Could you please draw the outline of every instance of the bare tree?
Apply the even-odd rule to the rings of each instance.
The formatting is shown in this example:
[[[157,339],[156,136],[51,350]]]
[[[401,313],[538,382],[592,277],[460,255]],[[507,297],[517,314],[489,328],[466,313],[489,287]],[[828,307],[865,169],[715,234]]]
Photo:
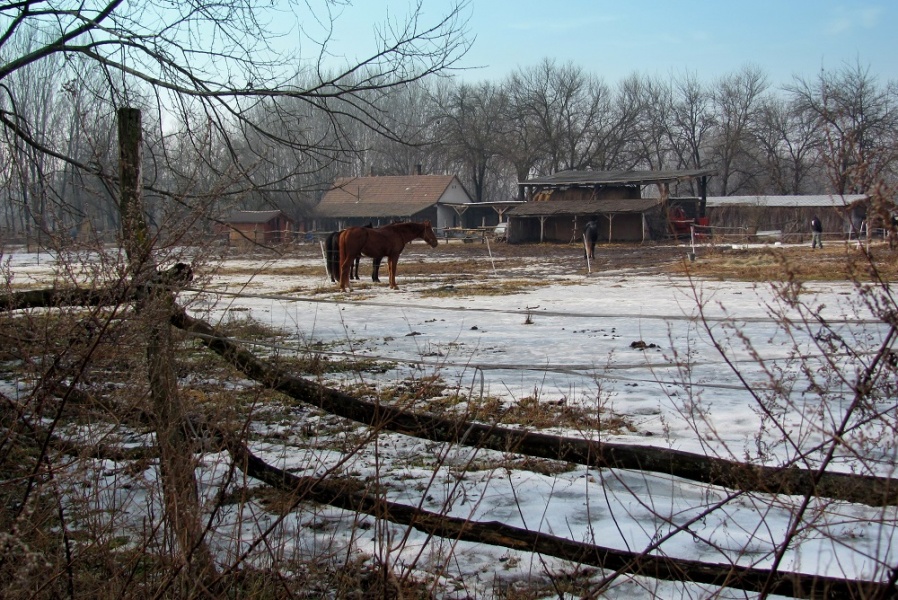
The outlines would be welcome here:
[[[536,67],[523,70],[515,77],[513,85],[519,86],[521,96],[516,105],[520,111],[519,117],[533,123],[539,132],[544,158],[539,167],[540,171],[549,173],[571,169],[577,170],[586,168],[593,164],[603,149],[600,143],[604,120],[611,113],[611,91],[603,82],[571,64],[559,66],[552,60],[546,59]]]
[[[161,454],[159,470],[167,537],[172,541],[171,580],[182,582],[184,596],[219,597],[218,573],[205,531],[194,473],[196,433],[190,422],[191,403],[179,393],[169,321],[175,308],[164,265],[174,259],[178,247],[197,240],[187,236],[209,214],[219,196],[240,200],[255,193],[274,198],[293,191],[297,178],[332,164],[347,147],[346,127],[360,125],[381,135],[393,135],[379,103],[381,92],[450,70],[466,49],[462,3],[454,4],[434,22],[426,25],[419,2],[406,18],[392,18],[376,31],[375,46],[366,58],[331,63],[331,38],[336,22],[331,1],[278,5],[296,24],[316,51],[294,65],[274,49],[273,15],[271,5],[253,0],[187,4],[104,2],[63,2],[30,2],[0,6],[0,127],[22,188],[22,222],[50,236],[46,244],[58,249],[66,245],[55,224],[74,223],[85,218],[84,204],[57,197],[54,210],[49,210],[52,173],[63,173],[61,191],[90,180],[117,202],[115,213],[120,228],[114,248],[92,247],[102,268],[89,273],[87,282],[72,273],[61,254],[58,285],[114,288],[124,293],[112,301],[113,311],[131,312],[141,324],[148,405],[141,408]],[[35,468],[16,501],[25,507],[43,492],[41,468]],[[33,386],[35,398],[60,385],[54,371]],[[63,133],[95,135],[89,142],[75,143]],[[66,90],[65,111],[55,109],[58,89]],[[323,26],[322,37],[317,42],[306,27]],[[92,356],[87,351],[77,360],[85,370]],[[172,273],[183,275],[191,269],[182,263]],[[116,138],[122,145],[120,157],[113,149]],[[37,462],[52,460],[45,452]]]
[[[503,119],[505,123],[505,137],[502,144],[502,155],[513,167],[518,182],[529,178],[545,151],[546,141],[541,133],[540,120],[535,112],[529,109],[528,91],[524,85],[524,76],[522,72],[517,72],[508,77],[505,85],[509,99]],[[519,200],[524,200],[524,190],[519,186],[517,192]]]
[[[758,159],[765,177],[764,188],[775,194],[795,195],[815,190],[815,182],[813,178],[819,165],[820,151],[820,139],[817,120],[787,101],[776,97],[771,97],[764,100],[752,129],[757,147]]]
[[[755,121],[761,98],[768,85],[764,74],[757,67],[747,66],[736,73],[724,77],[716,85],[713,92],[713,101],[716,112],[717,125],[710,149],[712,159],[719,172],[715,180],[720,189],[720,194],[725,196],[735,191],[754,175],[739,169],[740,163],[745,164],[745,145],[749,138],[750,125]]]
[[[434,88],[448,81],[443,79],[430,79],[415,82],[390,90],[381,101],[392,136],[371,135],[369,143],[364,145],[359,153],[358,176],[372,172],[390,175],[406,175],[420,168],[423,173],[438,172],[442,163],[441,154],[435,145],[439,138],[435,132],[438,120],[438,110],[433,100]]]
[[[376,103],[376,90],[400,86],[452,68],[468,47],[464,35],[463,2],[449,7],[445,15],[426,25],[418,3],[406,19],[393,17],[375,30],[375,44],[368,56],[342,63],[330,57],[331,39],[337,23],[329,2],[285,4],[283,14],[269,13],[269,4],[251,1],[171,6],[153,2],[132,5],[115,0],[108,3],[33,4],[9,5],[2,10],[7,25],[0,40],[6,57],[0,65],[0,82],[7,82],[13,74],[34,68],[54,57],[65,57],[72,70],[61,71],[72,84],[80,86],[84,63],[101,69],[108,85],[99,101],[113,107],[127,105],[149,108],[145,122],[182,123],[195,139],[205,139],[207,129],[214,130],[232,167],[227,167],[228,178],[239,174],[243,188],[234,186],[234,194],[273,185],[264,179],[269,173],[254,170],[262,158],[258,155],[246,157],[234,144],[234,135],[242,130],[307,157],[323,146],[321,137],[304,135],[284,112],[260,125],[252,119],[261,100],[295,99],[320,116],[326,116],[336,132],[342,116],[388,135],[388,123]],[[0,109],[0,121],[8,132],[40,154],[66,160],[89,172],[100,168],[65,154],[65,150],[35,137],[36,119],[25,110],[31,99],[22,98],[7,84]],[[291,51],[277,51],[273,20],[296,19],[305,52],[297,62],[288,58]],[[21,37],[31,31],[41,31],[40,42],[23,51],[10,51]],[[320,31],[311,32],[312,24],[317,24]]]
[[[642,78],[633,75],[634,87],[638,84],[637,91],[642,110],[640,111],[633,143],[637,146],[634,150],[640,163],[651,169],[677,168],[677,156],[672,151],[671,139],[673,132],[672,124],[673,116],[673,93],[671,85],[658,78]]]
[[[708,89],[700,82],[695,74],[688,72],[674,79],[673,88],[673,103],[669,136],[673,152],[677,155],[679,168],[695,169],[707,167],[705,158],[707,141],[716,122],[712,107],[712,98]]]
[[[462,83],[446,90],[446,96],[437,99],[440,115],[440,124],[437,128],[440,144],[449,159],[465,173],[463,181],[469,185],[476,202],[484,201],[485,190],[494,160],[501,151],[500,145],[505,133],[502,116],[507,112],[507,97],[502,87],[487,83],[475,85]]]
[[[837,71],[821,71],[815,79],[798,78],[787,90],[794,99],[798,108],[813,115],[822,137],[822,150],[830,183],[834,192],[838,194],[865,193],[879,180],[894,167],[897,158],[895,133],[898,128],[898,116],[892,91],[879,85],[868,69],[857,64],[844,66]]]
[[[602,170],[623,169],[631,169],[643,163],[645,154],[638,141],[646,119],[646,113],[668,108],[663,104],[657,108],[646,100],[646,82],[635,73],[623,81],[617,86],[611,108],[604,120],[600,133],[600,145],[602,149],[593,161],[594,168]]]

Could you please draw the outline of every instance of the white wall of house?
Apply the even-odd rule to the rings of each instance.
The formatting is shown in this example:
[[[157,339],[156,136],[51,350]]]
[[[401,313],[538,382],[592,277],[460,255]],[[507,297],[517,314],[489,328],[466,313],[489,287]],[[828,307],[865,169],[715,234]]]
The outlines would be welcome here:
[[[471,202],[471,199],[461,184],[457,179],[453,179],[452,183],[447,188],[440,199],[441,202],[458,203],[467,202]]]
[[[452,183],[446,189],[439,199],[437,207],[437,223],[432,225],[438,229],[455,226],[458,219],[456,210],[449,206],[444,206],[440,204],[445,203],[457,204],[462,203],[471,203],[471,199],[461,184],[457,179],[453,179]]]

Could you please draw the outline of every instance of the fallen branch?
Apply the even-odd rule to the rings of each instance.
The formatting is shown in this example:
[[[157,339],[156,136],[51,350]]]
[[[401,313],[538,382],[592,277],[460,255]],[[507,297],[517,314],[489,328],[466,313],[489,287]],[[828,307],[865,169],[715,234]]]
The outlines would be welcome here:
[[[846,473],[824,473],[815,485],[813,472],[795,467],[782,468],[754,465],[670,449],[627,445],[523,431],[408,412],[397,408],[364,401],[291,375],[263,362],[251,353],[228,339],[206,322],[190,317],[180,308],[172,318],[173,324],[200,337],[204,343],[249,377],[296,399],[319,407],[338,416],[412,436],[570,462],[598,468],[631,469],[662,473],[726,488],[775,494],[800,495],[807,494],[875,506],[898,505],[898,485],[888,478]],[[69,305],[95,305],[114,304],[119,301],[110,291],[48,289],[0,295],[0,310]]]
[[[504,547],[524,552],[532,552],[609,570],[618,570],[663,580],[688,581],[755,592],[763,588],[770,575],[768,570],[729,564],[715,564],[686,559],[619,550],[572,540],[508,525],[496,521],[482,522],[447,516],[384,500],[371,495],[360,482],[297,476],[268,464],[254,454],[242,443],[229,438],[227,446],[238,467],[250,476],[271,486],[299,498],[370,515],[408,526],[434,536]],[[801,598],[896,598],[895,589],[885,583],[779,571],[772,587],[766,588],[770,593]]]
[[[202,342],[251,379],[300,401],[313,405],[333,414],[375,427],[434,441],[452,443],[575,463],[597,468],[629,469],[663,473],[691,480],[738,490],[776,494],[799,495],[808,494],[874,506],[898,505],[898,484],[887,478],[845,473],[824,473],[814,486],[814,472],[796,467],[783,468],[754,465],[665,448],[635,446],[538,433],[449,419],[407,411],[387,405],[365,401],[292,375],[263,361],[241,346],[225,337],[207,322],[193,318],[180,309],[172,318],[173,325],[199,336]]]
[[[130,287],[112,287],[97,289],[86,289],[74,287],[31,290],[0,294],[0,311],[7,311],[31,308],[71,306],[113,306],[135,300],[149,289],[178,289],[189,283],[193,278],[193,272],[189,265],[180,262],[167,269],[156,274],[152,281],[136,288]]]
[[[97,306],[114,305],[122,302],[121,292],[113,289],[95,290],[76,288],[48,289],[15,292],[0,295],[0,310],[9,311],[30,308],[72,306]]]

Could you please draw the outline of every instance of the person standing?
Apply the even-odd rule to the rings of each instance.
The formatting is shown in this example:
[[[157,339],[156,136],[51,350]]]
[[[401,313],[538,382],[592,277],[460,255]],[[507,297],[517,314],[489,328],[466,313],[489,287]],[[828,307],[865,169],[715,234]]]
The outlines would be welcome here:
[[[818,245],[822,250],[822,224],[818,217],[814,215],[811,220],[812,249],[816,248]]]
[[[586,224],[583,235],[584,240],[585,256],[586,259],[595,259],[594,252],[598,237],[598,225],[595,219],[593,219]]]

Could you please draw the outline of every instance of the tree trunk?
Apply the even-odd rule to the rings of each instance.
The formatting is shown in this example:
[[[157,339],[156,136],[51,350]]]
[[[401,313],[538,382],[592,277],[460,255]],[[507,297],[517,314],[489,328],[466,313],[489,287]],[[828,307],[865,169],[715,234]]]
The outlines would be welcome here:
[[[186,407],[179,394],[174,364],[170,320],[175,305],[172,293],[161,286],[148,285],[157,275],[157,269],[152,260],[152,245],[143,212],[141,189],[141,134],[140,110],[122,107],[119,111],[120,169],[120,208],[123,244],[129,261],[131,279],[137,293],[136,312],[146,322],[148,375],[151,399],[151,418],[158,445],[161,483],[165,509],[165,521],[173,534],[185,568],[183,582],[188,595],[214,596],[213,585],[217,575],[213,557],[205,542],[196,482],[193,441],[186,418]]]

